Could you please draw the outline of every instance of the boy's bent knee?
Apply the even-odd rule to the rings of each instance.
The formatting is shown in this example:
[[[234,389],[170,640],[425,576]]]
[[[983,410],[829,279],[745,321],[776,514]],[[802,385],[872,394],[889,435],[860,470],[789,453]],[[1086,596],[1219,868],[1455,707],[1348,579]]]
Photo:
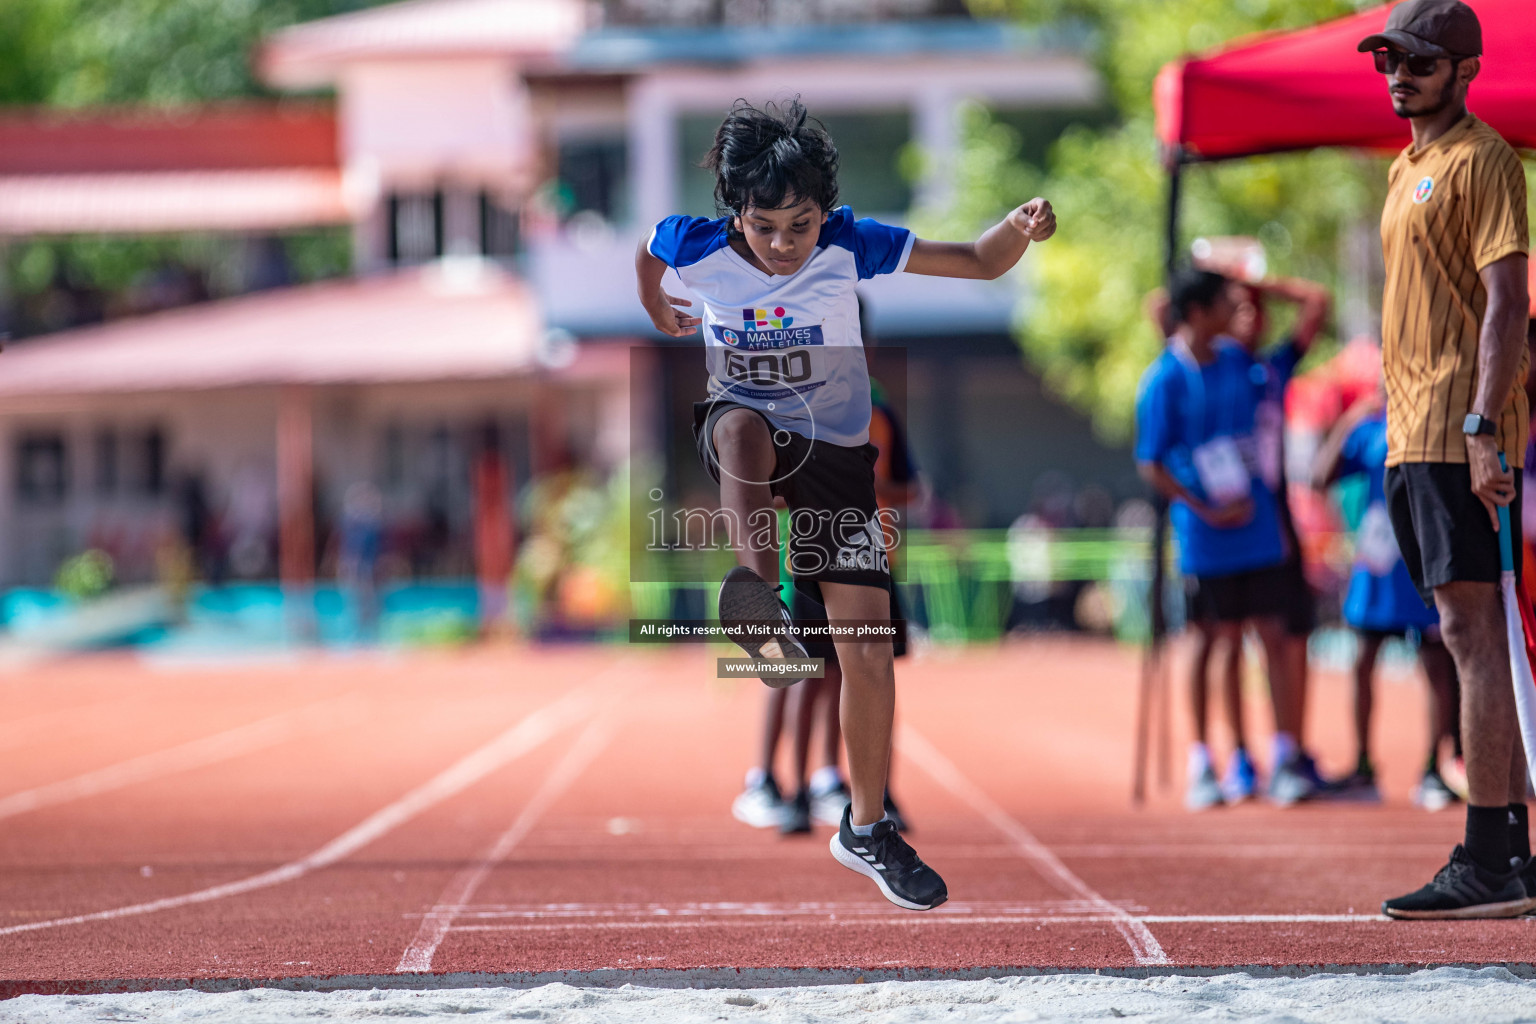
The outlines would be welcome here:
[[[732,409],[718,417],[713,429],[713,437],[716,448],[720,450],[730,449],[739,450],[770,445],[771,441],[766,423],[757,413],[744,409]]]

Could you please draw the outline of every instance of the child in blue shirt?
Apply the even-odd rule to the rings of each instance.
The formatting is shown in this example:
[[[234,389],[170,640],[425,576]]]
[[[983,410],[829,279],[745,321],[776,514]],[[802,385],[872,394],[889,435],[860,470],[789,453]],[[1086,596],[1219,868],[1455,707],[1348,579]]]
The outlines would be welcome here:
[[[1013,267],[1032,241],[1044,241],[1056,230],[1051,205],[1039,197],[1017,208],[972,244],[920,240],[906,229],[856,217],[837,201],[838,152],[831,138],[798,101],[761,110],[739,101],[718,130],[705,164],[716,176],[717,219],[669,217],[658,223],[636,253],[637,296],[659,332],[682,338],[702,329],[708,373],[708,401],[695,404],[694,433],[701,461],[721,486],[721,510],[739,563],[721,586],[721,626],[772,623],[770,637],[737,640],[754,658],[805,657],[787,607],[767,581],[778,579],[778,534],[773,499],[782,497],[790,511],[789,565],[797,589],[823,605],[831,622],[889,621],[891,524],[877,505],[874,467],[879,452],[867,442],[872,400],[859,325],[856,284],[875,275],[905,272],[946,277],[994,279]],[[843,674],[841,711],[852,798],[830,850],[839,863],[872,879],[888,900],[907,909],[928,910],[947,899],[945,883],[906,843],[884,810],[894,708],[893,645],[889,640],[833,639]],[[702,309],[662,288],[669,270],[702,301]],[[781,687],[799,680],[767,672],[764,680]]]
[[[1238,644],[1244,624],[1251,623],[1264,645],[1269,676],[1280,672],[1285,586],[1280,571],[1286,556],[1275,495],[1258,468],[1256,414],[1264,392],[1258,385],[1262,368],[1242,346],[1222,342],[1236,307],[1228,279],[1212,271],[1182,270],[1170,281],[1169,300],[1176,327],[1164,350],[1143,375],[1138,392],[1135,454],[1142,477],[1172,503],[1170,514],[1188,594],[1188,620],[1206,646]],[[1224,802],[1207,746],[1206,666],[1195,663],[1189,680],[1196,740],[1191,749],[1186,806],[1195,811]],[[1284,717],[1292,705],[1276,701],[1277,733],[1286,740],[1271,782],[1271,793],[1303,785],[1297,762],[1297,724]]]
[[[1332,785],[1337,796],[1374,802],[1380,799],[1369,749],[1374,669],[1383,642],[1395,636],[1417,641],[1419,658],[1432,692],[1428,759],[1412,798],[1417,805],[1437,811],[1458,799],[1438,771],[1441,740],[1448,735],[1460,757],[1459,688],[1454,661],[1440,639],[1438,611],[1424,604],[1403,561],[1387,510],[1384,482],[1388,446],[1385,415],[1380,396],[1358,402],[1334,427],[1315,459],[1312,483],[1318,491],[1356,475],[1367,480],[1366,506],[1356,531],[1355,559],[1342,611],[1346,623],[1356,631],[1358,646],[1355,667],[1357,766],[1352,774]]]

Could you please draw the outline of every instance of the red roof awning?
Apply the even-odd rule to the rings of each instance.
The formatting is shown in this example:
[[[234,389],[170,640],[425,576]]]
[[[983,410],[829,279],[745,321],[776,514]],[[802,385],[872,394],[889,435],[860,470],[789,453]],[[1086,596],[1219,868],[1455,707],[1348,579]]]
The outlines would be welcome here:
[[[293,168],[336,169],[339,165],[336,116],[331,106],[309,103],[244,103],[225,106],[162,110],[33,111],[0,115],[0,176]]]
[[[544,324],[535,298],[519,280],[485,262],[447,260],[425,268],[357,280],[336,281],[239,297],[16,342],[0,355],[0,398],[192,390],[255,385],[370,383],[498,378],[533,368]]]
[[[1266,35],[1233,44],[1206,55],[1170,63],[1162,69],[1153,88],[1158,137],[1168,148],[1181,147],[1186,158],[1212,160],[1327,146],[1341,146],[1395,151],[1409,144],[1409,125],[1394,114],[1381,76],[1375,72],[1369,55],[1356,52],[1358,41],[1383,27],[1391,4],[1301,30]],[[1517,147],[1536,148],[1536,6],[1529,0],[1477,0],[1476,9],[1482,25],[1485,49],[1481,72],[1471,88],[1470,108]]]
[[[342,185],[335,112],[328,104],[242,104],[168,111],[32,112],[0,115],[0,235],[209,231],[262,231],[342,223],[353,220]]]

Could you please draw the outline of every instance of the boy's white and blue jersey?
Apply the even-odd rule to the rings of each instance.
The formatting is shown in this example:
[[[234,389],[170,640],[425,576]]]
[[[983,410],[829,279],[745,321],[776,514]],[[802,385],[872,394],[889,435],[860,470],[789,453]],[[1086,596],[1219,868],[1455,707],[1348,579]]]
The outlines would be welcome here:
[[[870,219],[856,220],[849,206],[832,211],[821,229],[815,251],[792,276],[770,275],[752,266],[729,246],[729,220],[670,216],[656,225],[647,244],[648,251],[677,272],[683,283],[704,302],[702,314],[710,397],[753,407],[775,425],[812,439],[850,447],[867,444],[872,402],[854,289],[860,280],[904,270],[915,239],[909,231]]]
[[[1345,440],[1341,452],[1338,473],[1341,479],[1363,474],[1368,481],[1367,504],[1356,532],[1356,557],[1342,611],[1345,622],[1355,629],[1394,632],[1438,626],[1438,610],[1424,605],[1400,553],[1387,511],[1384,478],[1388,447],[1385,411],[1359,423]]]
[[[1256,413],[1265,396],[1262,384],[1267,370],[1237,344],[1218,346],[1211,362],[1200,367],[1177,340],[1172,340],[1145,372],[1138,387],[1135,454],[1137,461],[1162,465],[1179,483],[1203,501],[1211,502],[1195,464],[1195,450],[1224,437],[1235,445],[1248,472],[1248,496],[1253,502],[1253,515],[1246,525],[1218,528],[1199,518],[1185,502],[1173,502],[1171,520],[1179,547],[1181,572],[1187,576],[1218,577],[1280,565],[1286,553],[1278,519],[1276,497],[1258,470],[1255,433]]]

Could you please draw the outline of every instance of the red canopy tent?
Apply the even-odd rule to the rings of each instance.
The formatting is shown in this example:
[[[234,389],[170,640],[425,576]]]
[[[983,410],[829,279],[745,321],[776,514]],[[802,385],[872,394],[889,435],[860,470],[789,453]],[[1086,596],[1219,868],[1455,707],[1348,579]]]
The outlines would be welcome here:
[[[1328,146],[1340,146],[1395,151],[1409,144],[1409,125],[1393,113],[1385,87],[1369,56],[1356,51],[1357,42],[1384,27],[1391,4],[1304,29],[1249,38],[1204,55],[1172,62],[1162,69],[1153,88],[1157,130],[1172,177],[1168,241],[1170,262],[1175,251],[1179,168],[1182,164]],[[1471,90],[1470,108],[1518,148],[1536,148],[1536,4],[1529,0],[1474,0],[1484,37],[1483,67]]]

